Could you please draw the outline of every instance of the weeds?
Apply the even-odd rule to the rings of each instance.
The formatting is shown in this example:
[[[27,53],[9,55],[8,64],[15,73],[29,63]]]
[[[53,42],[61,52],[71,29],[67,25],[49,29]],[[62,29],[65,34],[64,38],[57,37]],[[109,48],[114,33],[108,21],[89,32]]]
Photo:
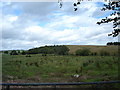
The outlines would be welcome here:
[[[71,77],[69,76],[77,74],[81,76],[79,82],[80,80],[85,81],[94,81],[105,80],[105,78],[110,77],[108,80],[113,80],[117,79],[118,69],[118,61],[116,57],[110,56],[58,56],[50,55],[52,56],[46,55],[48,56],[43,56],[39,54],[35,54],[28,58],[23,55],[16,55],[12,56],[8,55],[3,55],[3,59],[2,63],[3,67],[3,75],[5,76],[9,76],[18,77],[13,79],[23,79],[28,80],[26,79],[32,78],[38,75],[41,81],[41,82],[47,80],[48,82],[55,81],[56,81],[56,78],[60,80],[59,81],[64,79],[65,82],[70,81]],[[87,80],[84,78],[85,76],[87,79]],[[4,80],[5,80],[4,76],[3,79]],[[73,81],[74,83],[74,78]]]

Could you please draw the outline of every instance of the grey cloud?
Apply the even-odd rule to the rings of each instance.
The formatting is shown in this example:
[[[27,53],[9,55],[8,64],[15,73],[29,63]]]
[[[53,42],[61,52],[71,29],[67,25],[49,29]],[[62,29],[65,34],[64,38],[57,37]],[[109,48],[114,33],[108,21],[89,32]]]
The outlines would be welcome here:
[[[36,20],[38,20],[49,21],[50,19],[48,18],[49,16],[50,15],[54,12],[60,9],[57,3],[58,2],[13,2],[8,5],[6,6],[5,4],[2,8],[3,10],[3,14],[7,14],[5,15],[10,14],[16,14],[20,13],[20,18],[23,19],[21,18],[27,19],[31,19],[31,20],[36,18]],[[16,12],[19,10],[21,12]]]
[[[46,16],[47,15],[57,8],[56,5],[56,3],[50,2],[31,2],[33,3],[28,2],[27,3],[23,3],[22,6],[23,12],[26,13],[34,15]]]
[[[43,45],[57,44],[61,44],[68,45],[68,44],[81,45],[93,43],[96,44],[100,43],[101,44],[106,44],[107,41],[112,40],[114,41],[114,39],[110,38],[112,39],[107,38],[107,36],[101,34],[109,32],[111,27],[104,26],[105,29],[102,31],[101,32],[98,28],[98,25],[96,28],[92,28],[96,25],[93,25],[93,22],[96,22],[97,19],[96,19],[86,16],[87,11],[89,11],[90,10],[86,7],[87,8],[83,8],[80,6],[78,11],[76,12],[73,11],[73,7],[71,3],[64,3],[62,9],[60,9],[57,3],[42,3],[44,2],[38,3],[28,3],[22,2],[24,3],[12,3],[3,9],[4,10],[3,15],[5,23],[5,25],[2,32],[3,36],[2,37],[3,43],[2,45],[3,49],[27,49]],[[21,10],[21,12],[19,16],[18,14],[18,18],[16,21],[12,22],[7,22],[7,15],[11,15],[15,14],[14,10]],[[38,29],[38,32],[34,32],[26,31],[29,27],[35,26],[39,26],[39,23],[42,22],[48,23],[44,26],[40,26],[43,28],[39,31]],[[74,16],[81,16],[79,17],[73,19],[77,20],[75,22],[70,19],[70,18]],[[62,29],[61,34],[58,30],[58,28]],[[56,18],[54,14],[60,13],[60,15],[56,16]],[[53,27],[49,28],[48,25],[50,25],[53,24]],[[70,27],[71,24],[72,31],[70,33],[70,29],[68,27]],[[90,13],[94,13],[95,13],[94,17],[96,14],[96,9],[95,12],[94,11]],[[61,18],[65,16],[71,16],[66,18]],[[90,28],[88,29],[84,29],[84,27]],[[34,27],[33,29],[32,27],[32,31],[35,31]],[[68,31],[64,32],[64,30],[65,29]],[[93,29],[97,29],[99,30],[93,30]],[[7,14],[4,13],[8,12],[7,13]],[[77,27],[77,29],[74,28]],[[81,27],[81,29],[78,28]],[[56,23],[59,22],[61,23]],[[71,40],[69,39],[72,38]]]
[[[25,3],[22,3],[18,5],[21,7],[23,14],[21,17],[23,16],[29,19],[35,19],[36,18],[38,20],[45,21],[49,21],[50,20],[49,16],[53,14],[52,13],[58,10],[59,8],[57,5],[57,3],[51,2],[29,2]]]

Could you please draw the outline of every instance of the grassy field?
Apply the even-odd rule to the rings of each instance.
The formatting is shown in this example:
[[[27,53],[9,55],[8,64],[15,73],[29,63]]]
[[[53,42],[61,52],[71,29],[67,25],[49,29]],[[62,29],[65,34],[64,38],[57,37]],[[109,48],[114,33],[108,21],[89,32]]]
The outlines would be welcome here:
[[[119,46],[109,45],[110,46],[106,45],[102,46],[103,45],[99,46],[101,45],[68,45],[66,46],[70,49],[69,53],[74,54],[75,54],[75,51],[79,49],[87,48],[88,49],[92,52],[97,52],[98,54],[102,51],[105,51],[110,53],[110,55],[114,55],[114,54],[118,53],[119,48],[120,50]]]
[[[2,81],[6,83],[45,83],[52,82],[50,83],[57,82],[84,82],[103,81],[107,81],[118,80],[118,66],[119,62],[118,57],[118,46],[100,46],[82,45],[68,45],[66,46],[70,49],[69,54],[70,55],[61,56],[63,55],[56,55],[50,54],[46,56],[42,56],[41,54],[33,54],[29,55],[32,57],[26,57],[26,55],[16,55],[2,54]],[[94,56],[78,56],[74,55],[76,50],[80,49],[84,49],[82,48],[86,48],[89,49],[91,52],[96,53],[94,52],[98,53]],[[109,53],[109,56],[100,56],[100,52],[102,51],[105,51]],[[119,85],[112,85],[111,83],[109,87],[113,86],[114,87],[119,87]],[[85,87],[84,84],[83,87]]]
[[[32,57],[27,57],[24,55],[11,55],[3,54],[2,61],[2,67],[3,73],[2,71],[3,77],[3,82],[12,81],[14,80],[18,82],[20,81],[27,82],[67,82],[81,82],[98,81],[103,81],[118,80],[118,58],[114,56],[57,56],[51,55],[43,56],[39,54],[35,54],[30,56]],[[79,75],[79,78],[73,77],[75,75]]]

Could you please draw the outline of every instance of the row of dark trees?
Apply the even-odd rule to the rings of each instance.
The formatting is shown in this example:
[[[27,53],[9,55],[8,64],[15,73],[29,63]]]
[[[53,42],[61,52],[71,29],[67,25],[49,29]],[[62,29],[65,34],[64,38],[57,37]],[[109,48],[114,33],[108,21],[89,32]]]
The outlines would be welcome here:
[[[35,48],[30,49],[26,51],[13,50],[8,52],[9,51],[4,51],[5,54],[16,55],[20,55],[33,54],[44,54],[42,55],[50,54],[63,55],[67,55],[69,51],[69,49],[64,45],[55,45],[53,46],[47,46]]]
[[[25,53],[30,54],[52,54],[63,55],[67,55],[69,51],[69,49],[64,45],[55,45],[57,46],[53,45],[55,46],[47,46],[41,47],[30,49]]]
[[[120,45],[120,42],[108,42],[107,45]]]
[[[16,55],[25,55],[26,53],[26,51],[14,50],[11,51],[6,51],[2,52],[5,54]]]
[[[4,51],[5,54],[16,55],[20,55],[33,54],[41,54],[45,55],[46,54],[50,54],[63,55],[67,55],[69,51],[69,49],[64,45],[56,45],[52,46],[47,46],[35,48],[30,49],[26,51],[21,50],[23,51],[18,50],[14,50],[7,52],[9,51]]]

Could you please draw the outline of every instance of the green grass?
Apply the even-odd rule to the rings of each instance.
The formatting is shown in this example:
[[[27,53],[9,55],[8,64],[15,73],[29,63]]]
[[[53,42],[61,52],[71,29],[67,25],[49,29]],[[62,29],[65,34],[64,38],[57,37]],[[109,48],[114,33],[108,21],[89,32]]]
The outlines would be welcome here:
[[[109,56],[87,56],[41,56],[40,54],[30,55],[33,57],[25,57],[25,55],[7,55],[3,54],[2,61],[2,65],[3,73],[2,71],[3,77],[3,81],[11,80],[11,78],[8,77],[10,76],[14,77],[12,78],[13,80],[17,80],[21,79],[22,80],[30,80],[34,82],[79,82],[83,81],[85,82],[92,81],[96,81],[113,80],[117,80],[118,76],[118,59],[117,57]],[[79,76],[81,77],[77,79],[70,76],[77,74],[81,75]]]

